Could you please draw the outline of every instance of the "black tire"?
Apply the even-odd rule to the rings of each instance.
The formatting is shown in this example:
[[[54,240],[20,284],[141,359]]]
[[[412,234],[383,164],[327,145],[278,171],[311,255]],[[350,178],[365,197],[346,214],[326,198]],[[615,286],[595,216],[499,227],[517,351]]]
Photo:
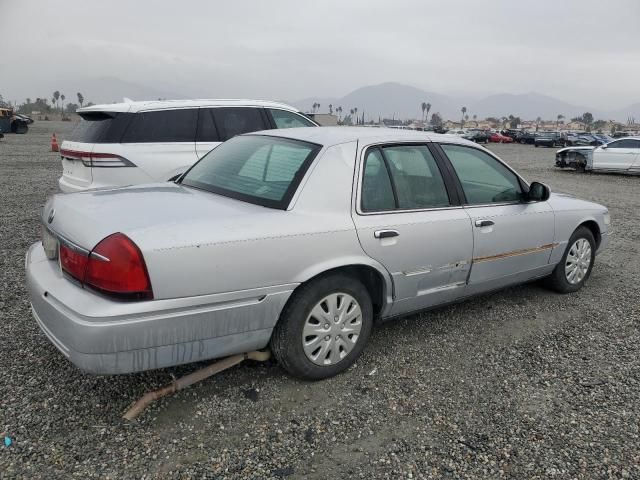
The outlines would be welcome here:
[[[561,260],[556,266],[551,275],[545,279],[546,286],[560,293],[571,293],[580,290],[589,278],[594,265],[596,246],[595,240],[593,234],[588,228],[581,226],[576,229],[571,236]],[[565,273],[565,268],[567,261],[567,257],[573,245],[580,239],[584,239],[589,243],[591,250],[590,262],[587,271],[582,280],[576,283],[570,283],[567,279]]]
[[[349,368],[361,354],[365,347],[371,332],[373,324],[373,309],[370,296],[366,288],[358,279],[342,273],[337,273],[324,276],[303,285],[297,289],[285,307],[273,332],[271,340],[271,350],[279,364],[291,375],[302,379],[313,380],[319,380],[333,376]],[[362,314],[362,325],[357,341],[349,353],[342,359],[334,364],[324,366],[318,365],[311,361],[304,352],[302,340],[304,325],[312,309],[327,296],[339,292],[351,295],[359,304]]]
[[[535,148],[538,148],[540,146],[538,144],[534,144]]]

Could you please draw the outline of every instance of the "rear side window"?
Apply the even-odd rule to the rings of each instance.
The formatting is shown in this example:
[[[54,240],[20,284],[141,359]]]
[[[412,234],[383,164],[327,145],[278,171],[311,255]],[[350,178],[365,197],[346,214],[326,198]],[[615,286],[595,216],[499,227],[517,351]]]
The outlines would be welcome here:
[[[174,110],[167,110],[143,112],[139,112],[135,115],[122,139],[122,143],[155,143],[178,142],[194,142],[196,133],[197,109],[178,109]]]
[[[122,112],[89,112],[80,114],[81,119],[69,138],[70,141],[85,143],[119,143],[126,128],[132,118],[133,114]]]
[[[220,137],[220,141],[225,141],[235,136],[245,133],[268,129],[264,121],[260,110],[256,108],[244,107],[224,107],[212,109],[216,126]]]
[[[449,198],[442,176],[435,160],[428,148],[422,144],[417,146],[392,146],[382,149],[387,160],[396,191],[397,196],[398,208],[403,209],[411,209],[444,207],[449,205]]]
[[[277,128],[280,129],[302,127],[311,127],[315,126],[311,121],[299,114],[285,110],[273,109],[268,109],[269,112]]]
[[[366,158],[362,183],[362,210],[366,212],[387,211],[396,209],[405,210],[446,207],[450,205],[449,198],[442,175],[438,166],[428,147],[421,145],[399,146],[384,147],[369,151]]]
[[[369,151],[365,160],[364,172],[362,182],[362,198],[361,203],[363,211],[368,212],[383,211],[395,209],[395,200],[393,190],[388,172],[383,157],[378,149],[374,149]]]

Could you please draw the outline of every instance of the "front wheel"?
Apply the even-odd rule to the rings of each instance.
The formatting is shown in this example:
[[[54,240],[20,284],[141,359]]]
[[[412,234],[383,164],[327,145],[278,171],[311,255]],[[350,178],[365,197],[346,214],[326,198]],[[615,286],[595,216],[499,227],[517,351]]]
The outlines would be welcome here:
[[[371,333],[373,322],[373,309],[371,299],[367,290],[359,280],[344,274],[332,274],[312,281],[300,287],[286,305],[274,330],[271,341],[271,349],[276,359],[287,372],[296,377],[311,380],[318,380],[336,375],[351,366],[361,354]]]
[[[593,233],[587,228],[582,226],[575,230],[569,240],[568,245],[563,255],[562,259],[556,266],[552,273],[546,280],[547,285],[554,290],[560,293],[570,293],[580,290],[590,275],[594,264],[596,247]]]

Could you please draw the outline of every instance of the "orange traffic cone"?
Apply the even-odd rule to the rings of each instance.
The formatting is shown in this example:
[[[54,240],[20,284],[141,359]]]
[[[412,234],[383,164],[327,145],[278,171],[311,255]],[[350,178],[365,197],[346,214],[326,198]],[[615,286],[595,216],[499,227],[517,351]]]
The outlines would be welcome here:
[[[58,152],[59,150],[59,148],[57,140],[55,133],[53,133],[51,140],[51,151],[54,152]]]

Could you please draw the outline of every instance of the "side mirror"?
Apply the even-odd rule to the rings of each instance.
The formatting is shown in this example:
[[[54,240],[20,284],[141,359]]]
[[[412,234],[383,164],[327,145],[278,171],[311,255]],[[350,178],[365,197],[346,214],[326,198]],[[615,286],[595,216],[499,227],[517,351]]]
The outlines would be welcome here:
[[[532,182],[529,187],[529,192],[528,190],[527,197],[528,201],[536,201],[534,202],[544,201],[548,200],[550,196],[550,190],[548,186],[542,183],[538,182]]]

